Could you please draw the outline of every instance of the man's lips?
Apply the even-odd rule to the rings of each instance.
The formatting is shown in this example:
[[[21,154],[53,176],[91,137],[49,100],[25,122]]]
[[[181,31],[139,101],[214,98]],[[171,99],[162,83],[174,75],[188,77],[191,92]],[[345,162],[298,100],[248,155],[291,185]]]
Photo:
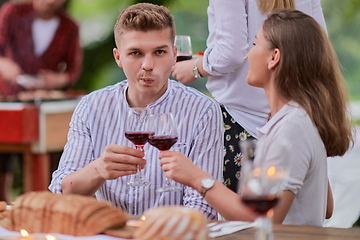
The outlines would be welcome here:
[[[146,84],[150,84],[154,82],[154,79],[152,78],[140,78],[140,80]]]

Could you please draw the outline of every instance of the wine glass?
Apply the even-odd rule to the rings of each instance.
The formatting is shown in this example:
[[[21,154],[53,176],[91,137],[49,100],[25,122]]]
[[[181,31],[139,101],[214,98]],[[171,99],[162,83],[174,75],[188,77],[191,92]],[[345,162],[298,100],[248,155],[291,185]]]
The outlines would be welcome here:
[[[265,155],[262,155],[260,147],[259,145],[257,150],[257,140],[248,140],[240,142],[242,154],[242,174],[239,186],[239,193],[241,196],[242,203],[247,206],[250,210],[258,215],[258,216],[255,222],[257,240],[268,240],[273,239],[272,228],[272,216],[274,211],[273,209],[278,203],[282,193],[285,181],[288,175],[288,167],[290,146],[288,142],[284,141],[278,144],[275,149],[271,149],[268,151],[277,151],[279,154],[272,154],[272,156],[277,156],[273,159],[265,159]]]
[[[146,118],[146,108],[139,107],[135,107],[129,109],[126,122],[126,126],[125,137],[133,143],[134,143],[136,149],[144,151],[144,146],[148,141],[150,133],[147,128],[148,128]],[[135,176],[134,180],[127,182],[127,185],[134,187],[146,186],[150,184],[149,182],[144,180],[142,171],[138,165],[137,172]]]
[[[175,46],[177,46],[177,62],[185,60],[189,60],[192,59],[192,49],[191,40],[190,36],[178,35],[176,35],[175,38]]]
[[[177,130],[173,116],[171,113],[165,113],[161,114],[154,114],[149,116],[149,130],[155,134],[149,135],[149,143],[153,146],[157,148],[161,151],[168,150],[177,142],[178,138]],[[156,192],[160,193],[164,192],[177,191],[181,190],[182,188],[175,185],[171,179],[166,178],[165,182],[165,186],[162,187],[156,190]]]

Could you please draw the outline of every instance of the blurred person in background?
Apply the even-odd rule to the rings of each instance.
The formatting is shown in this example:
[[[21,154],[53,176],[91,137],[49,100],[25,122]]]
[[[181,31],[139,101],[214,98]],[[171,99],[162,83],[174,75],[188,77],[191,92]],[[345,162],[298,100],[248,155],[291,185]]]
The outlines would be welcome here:
[[[209,35],[207,39],[207,47],[203,57],[186,61],[178,62],[174,67],[172,76],[184,84],[192,83],[201,77],[208,77],[206,87],[221,106],[223,113],[224,131],[224,156],[223,183],[236,193],[238,179],[240,179],[241,159],[242,155],[239,146],[240,141],[250,138],[256,138],[256,128],[264,125],[267,121],[270,109],[263,89],[248,85],[245,80],[249,66],[246,57],[255,40],[255,36],[269,12],[275,9],[297,9],[315,18],[326,31],[326,25],[319,0],[228,0],[224,1],[216,0],[210,0],[208,10],[208,23]]]
[[[83,53],[80,45],[79,32],[79,28],[77,24],[65,11],[64,6],[67,0],[32,0],[34,1],[16,2],[10,1],[3,4],[0,10],[0,100],[5,101],[17,100],[17,95],[21,92],[28,90],[45,89],[47,90],[56,89],[64,90],[70,88],[76,81],[81,73],[81,69]],[[12,183],[12,158],[15,154],[0,154],[0,200],[10,201],[9,193]],[[27,87],[18,83],[19,77],[24,75],[30,76],[38,82]]]

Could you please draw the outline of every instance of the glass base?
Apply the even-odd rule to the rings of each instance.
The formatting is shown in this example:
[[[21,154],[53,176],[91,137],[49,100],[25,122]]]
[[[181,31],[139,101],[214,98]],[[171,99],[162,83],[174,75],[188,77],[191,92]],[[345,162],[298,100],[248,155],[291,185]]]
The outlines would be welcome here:
[[[165,186],[156,190],[157,193],[170,192],[174,191],[178,191],[182,190],[182,188],[174,185],[169,185]]]
[[[131,181],[126,183],[128,186],[133,187],[144,187],[150,185],[150,182],[149,182],[142,180],[134,180],[136,181]]]

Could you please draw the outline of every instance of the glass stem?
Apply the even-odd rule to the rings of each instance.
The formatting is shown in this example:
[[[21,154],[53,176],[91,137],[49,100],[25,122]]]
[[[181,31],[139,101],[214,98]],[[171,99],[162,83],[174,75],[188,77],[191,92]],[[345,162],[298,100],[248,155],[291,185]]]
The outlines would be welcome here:
[[[143,174],[142,170],[138,164],[137,166],[137,175],[136,173],[135,179],[139,181],[142,180],[143,180]],[[144,151],[144,145],[136,145],[136,147],[135,145],[136,149],[141,150],[139,151]]]
[[[258,217],[256,220],[256,232],[255,237],[256,235],[256,240],[273,240],[272,225],[272,221],[271,217],[267,217],[266,215],[264,216]]]

